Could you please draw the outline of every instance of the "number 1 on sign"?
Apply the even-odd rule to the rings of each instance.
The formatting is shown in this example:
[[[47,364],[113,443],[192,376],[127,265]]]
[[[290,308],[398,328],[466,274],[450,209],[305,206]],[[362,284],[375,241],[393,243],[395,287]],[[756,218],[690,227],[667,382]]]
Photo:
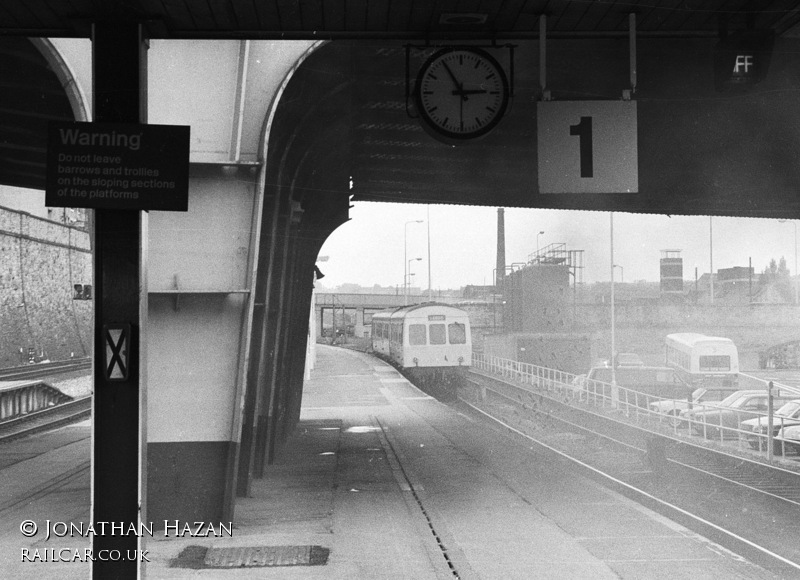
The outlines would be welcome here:
[[[593,172],[592,130],[592,116],[582,116],[579,123],[575,125],[570,125],[570,136],[579,136],[580,166],[580,172],[581,178],[593,178]]]

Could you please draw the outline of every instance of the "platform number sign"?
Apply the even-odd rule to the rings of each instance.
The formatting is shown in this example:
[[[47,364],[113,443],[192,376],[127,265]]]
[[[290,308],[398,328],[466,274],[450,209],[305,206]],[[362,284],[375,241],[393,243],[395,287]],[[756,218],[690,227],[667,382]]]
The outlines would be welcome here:
[[[130,328],[130,324],[104,325],[105,349],[105,362],[104,360],[105,378],[108,381],[126,381],[129,377],[129,358]]]
[[[638,166],[637,111],[635,101],[541,101],[537,106],[539,192],[544,193],[627,193],[638,192]]]

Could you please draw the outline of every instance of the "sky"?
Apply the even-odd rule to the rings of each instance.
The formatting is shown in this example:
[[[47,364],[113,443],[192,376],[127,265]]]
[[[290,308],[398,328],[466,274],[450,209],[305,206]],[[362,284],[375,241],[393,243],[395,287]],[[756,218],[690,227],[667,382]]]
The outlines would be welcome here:
[[[430,224],[431,285],[434,290],[455,289],[468,285],[492,284],[496,265],[497,231],[497,208],[486,207],[353,202],[350,221],[339,227],[328,239],[319,254],[328,260],[318,264],[325,276],[322,285],[329,289],[345,283],[402,287],[405,259],[423,258],[411,263],[411,285],[424,289],[428,287],[427,233]],[[762,272],[772,259],[784,257],[791,274],[795,274],[797,223],[774,219],[648,215],[614,212],[614,245],[615,281],[658,281],[661,250],[680,250],[684,268],[684,279],[693,281],[695,266],[699,276],[708,272],[713,258],[713,270],[748,265],[750,258],[756,274]],[[610,281],[611,258],[610,217],[609,212],[505,208],[506,264],[528,261],[530,255],[550,244],[566,244],[566,250],[584,250],[583,282]],[[405,223],[422,219],[424,223]]]

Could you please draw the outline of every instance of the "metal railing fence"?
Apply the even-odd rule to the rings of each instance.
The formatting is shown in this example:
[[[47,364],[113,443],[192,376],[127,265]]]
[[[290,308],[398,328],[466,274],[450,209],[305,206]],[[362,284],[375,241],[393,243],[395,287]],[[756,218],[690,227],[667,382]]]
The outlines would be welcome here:
[[[716,407],[713,403],[695,404],[684,415],[670,414],[684,405],[686,401],[667,398],[637,391],[631,388],[591,379],[586,376],[480,353],[473,353],[472,368],[514,383],[521,388],[535,392],[546,393],[568,403],[599,407],[607,412],[616,412],[646,428],[658,423],[661,433],[665,428],[677,435],[695,435],[704,439],[734,444],[739,448],[766,452],[770,459],[773,455],[787,455],[792,446],[774,436],[786,422],[785,418],[773,414],[773,430],[765,429],[759,432],[741,426],[743,421],[766,416],[764,412]],[[650,404],[662,401],[661,410],[651,410]]]

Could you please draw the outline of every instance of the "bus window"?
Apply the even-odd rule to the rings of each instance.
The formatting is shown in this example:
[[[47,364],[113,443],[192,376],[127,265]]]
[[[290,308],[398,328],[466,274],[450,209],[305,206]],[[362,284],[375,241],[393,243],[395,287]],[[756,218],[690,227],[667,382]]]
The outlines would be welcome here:
[[[426,326],[423,324],[410,324],[409,327],[409,344],[413,346],[422,345],[426,345]]]
[[[429,327],[430,340],[430,344],[437,345],[446,344],[446,332],[444,324],[431,324]]]
[[[726,371],[730,370],[730,357],[723,355],[710,355],[702,356],[699,357],[699,367],[700,371]]]
[[[455,322],[448,325],[449,340],[450,344],[466,344],[466,329],[465,324]]]

